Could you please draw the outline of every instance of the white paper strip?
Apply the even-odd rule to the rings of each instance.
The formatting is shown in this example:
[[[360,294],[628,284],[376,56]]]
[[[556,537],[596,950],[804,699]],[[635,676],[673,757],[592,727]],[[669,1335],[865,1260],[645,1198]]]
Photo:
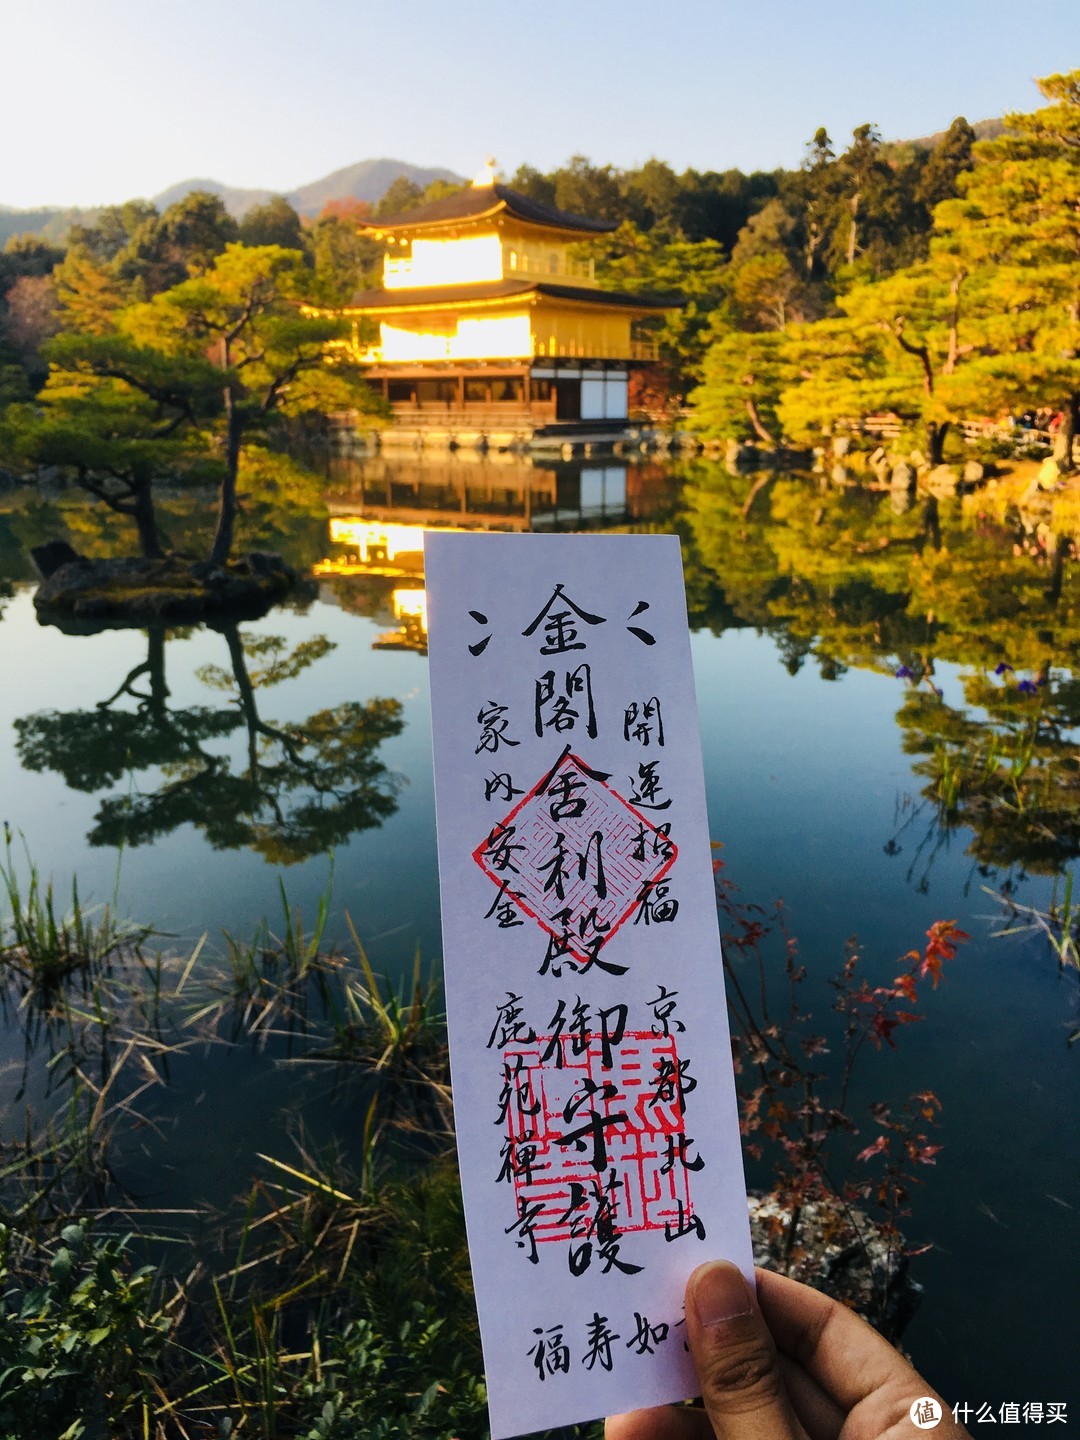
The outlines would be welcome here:
[[[688,1396],[697,1392],[682,1325],[684,1280],[705,1258],[728,1257],[753,1276],[679,544],[670,536],[428,534],[425,547],[444,959],[457,1135],[494,1440]]]

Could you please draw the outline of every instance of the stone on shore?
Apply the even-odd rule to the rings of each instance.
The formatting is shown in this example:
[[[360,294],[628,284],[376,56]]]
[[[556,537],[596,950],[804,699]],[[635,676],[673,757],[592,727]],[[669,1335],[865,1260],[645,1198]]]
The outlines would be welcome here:
[[[1039,486],[1045,489],[1049,489],[1055,487],[1063,474],[1062,469],[1057,460],[1048,457],[1042,463],[1039,469],[1037,478]]]
[[[892,468],[890,480],[892,490],[914,491],[916,484],[916,473],[912,466],[903,460],[899,460]]]

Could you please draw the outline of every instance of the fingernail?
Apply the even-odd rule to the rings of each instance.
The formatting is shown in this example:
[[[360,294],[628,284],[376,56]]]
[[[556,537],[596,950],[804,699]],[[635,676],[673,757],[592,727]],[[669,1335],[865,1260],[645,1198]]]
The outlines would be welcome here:
[[[692,1286],[692,1299],[700,1325],[714,1326],[752,1313],[751,1297],[744,1278],[736,1266],[728,1262],[715,1262],[702,1268],[694,1278]]]

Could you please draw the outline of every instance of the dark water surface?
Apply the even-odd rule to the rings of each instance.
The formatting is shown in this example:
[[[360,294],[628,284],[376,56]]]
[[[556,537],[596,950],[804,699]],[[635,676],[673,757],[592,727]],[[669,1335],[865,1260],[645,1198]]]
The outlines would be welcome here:
[[[120,908],[191,947],[203,931],[244,935],[280,915],[279,877],[306,919],[334,876],[329,938],[345,939],[347,910],[376,968],[397,974],[440,953],[427,684],[418,525],[680,530],[684,546],[712,831],[743,897],[767,906],[782,896],[825,1028],[831,976],[857,933],[872,982],[886,984],[935,919],[956,919],[972,935],[895,1049],[869,1055],[848,1107],[871,1139],[867,1102],[932,1088],[943,1104],[938,1163],[924,1168],[906,1233],[934,1249],[914,1262],[927,1294],[904,1340],[916,1362],[951,1402],[1070,1401],[1076,1425],[1074,1297],[1080,1287],[1075,1180],[1077,984],[1036,934],[994,939],[1004,914],[992,891],[1045,910],[1078,848],[1080,686],[1074,677],[1080,614],[1070,563],[1055,577],[1043,537],[959,503],[896,513],[887,497],[818,492],[815,481],[781,480],[742,514],[751,482],[699,464],[680,477],[659,467],[381,462],[333,467],[327,505],[277,522],[307,570],[330,557],[296,604],[232,629],[68,635],[37,622],[22,549],[38,522],[13,501],[0,515],[0,557],[13,581],[0,611],[0,815],[21,831],[38,867],[100,902],[112,894],[120,847]],[[179,1127],[164,1151],[148,1144],[145,1185],[177,1205],[242,1188],[260,1151],[283,1151],[287,1110],[315,1108],[323,1132],[360,1123],[349,1097],[303,1085],[263,1056],[228,1052],[182,1060],[176,1081],[199,1091],[201,1123]]]

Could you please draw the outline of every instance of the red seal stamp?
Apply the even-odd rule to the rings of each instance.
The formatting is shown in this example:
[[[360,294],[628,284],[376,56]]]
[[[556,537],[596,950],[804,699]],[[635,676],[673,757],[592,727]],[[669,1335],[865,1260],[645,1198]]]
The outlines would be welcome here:
[[[678,903],[667,898],[662,882],[676,860],[677,850],[666,824],[655,825],[623,798],[577,756],[565,752],[558,762],[474,850],[473,857],[500,889],[500,895],[538,923],[560,947],[560,951],[587,966],[630,917],[650,923],[673,917]]]

